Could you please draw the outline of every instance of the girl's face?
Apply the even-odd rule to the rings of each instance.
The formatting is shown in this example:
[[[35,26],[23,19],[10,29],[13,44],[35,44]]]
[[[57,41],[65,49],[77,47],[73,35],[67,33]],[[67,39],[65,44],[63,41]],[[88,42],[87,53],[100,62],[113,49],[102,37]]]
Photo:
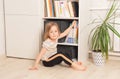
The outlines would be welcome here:
[[[52,26],[50,30],[49,31],[49,35],[50,39],[55,40],[58,38],[59,34],[58,30],[56,26]]]

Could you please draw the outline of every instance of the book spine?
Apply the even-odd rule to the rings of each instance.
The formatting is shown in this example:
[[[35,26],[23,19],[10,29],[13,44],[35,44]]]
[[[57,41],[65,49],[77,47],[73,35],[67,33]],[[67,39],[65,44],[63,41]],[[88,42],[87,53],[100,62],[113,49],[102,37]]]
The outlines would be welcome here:
[[[46,0],[46,4],[47,12],[48,17],[54,17],[54,7],[53,0]]]
[[[52,16],[55,17],[55,9],[54,4],[54,0],[51,0],[52,10]]]
[[[55,11],[55,16],[58,17],[59,15],[58,5],[58,1],[54,1],[54,5]]]
[[[47,10],[47,7],[46,0],[44,0],[44,15],[45,17],[48,16],[47,12],[48,14]]]
[[[70,11],[69,10],[67,1],[64,2],[64,7],[65,17],[70,17]]]
[[[74,17],[74,15],[72,3],[73,2],[69,1],[68,4],[70,12],[71,17]]]

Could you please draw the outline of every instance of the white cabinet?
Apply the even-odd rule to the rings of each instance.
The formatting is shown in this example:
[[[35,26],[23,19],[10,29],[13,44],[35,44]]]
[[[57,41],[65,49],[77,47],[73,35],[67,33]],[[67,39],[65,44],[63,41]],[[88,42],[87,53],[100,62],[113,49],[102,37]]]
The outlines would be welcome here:
[[[41,10],[42,12],[43,3],[42,5],[43,0],[5,0],[5,8],[6,14],[18,14],[22,15],[20,14],[33,15],[41,15]]]
[[[3,13],[3,0],[0,0],[0,14]]]
[[[4,36],[4,22],[3,9],[3,0],[0,0],[0,55],[5,55],[5,44],[4,46],[5,42],[4,39],[5,41]]]
[[[38,0],[5,0],[5,22],[6,26],[5,24],[6,30],[5,28],[6,32],[6,53],[7,53],[6,55],[10,57],[16,57],[23,58],[34,59],[39,52],[40,48],[41,48],[42,38],[42,30],[43,22],[42,20],[43,12],[41,12],[43,8],[41,7],[43,7],[42,2],[44,1]]]
[[[36,53],[39,53],[39,45],[41,41],[40,42],[41,32],[40,34],[41,27],[40,27],[41,25],[39,20],[41,19],[37,16],[8,16],[10,15],[6,16],[6,44],[7,56],[11,56],[25,58],[34,58],[36,57]]]

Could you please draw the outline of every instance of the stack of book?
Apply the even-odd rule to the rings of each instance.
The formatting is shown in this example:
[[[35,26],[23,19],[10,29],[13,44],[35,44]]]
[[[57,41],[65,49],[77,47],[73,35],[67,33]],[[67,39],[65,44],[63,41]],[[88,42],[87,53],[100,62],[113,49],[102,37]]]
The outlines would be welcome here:
[[[78,3],[77,1],[73,1],[61,0],[44,0],[45,2],[45,8],[46,6],[45,11],[46,14],[44,14],[48,17],[78,17],[78,16],[79,12],[78,14],[79,10],[78,12],[79,8]]]

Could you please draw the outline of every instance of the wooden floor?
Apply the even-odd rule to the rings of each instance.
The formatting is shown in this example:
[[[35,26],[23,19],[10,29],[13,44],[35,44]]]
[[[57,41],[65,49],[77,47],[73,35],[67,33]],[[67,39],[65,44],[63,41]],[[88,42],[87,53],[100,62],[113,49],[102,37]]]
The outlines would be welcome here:
[[[90,62],[86,62],[88,63],[86,64],[88,68],[87,71],[76,71],[70,68],[66,67],[62,65],[58,65],[54,67],[50,68],[45,67],[41,65],[40,64],[39,70],[35,71],[31,71],[27,69],[32,65],[33,61],[33,60],[20,59],[12,58],[7,58],[5,59],[1,59],[0,62],[0,79],[120,79],[120,61],[109,61],[105,66],[99,67],[98,67],[94,65]]]

